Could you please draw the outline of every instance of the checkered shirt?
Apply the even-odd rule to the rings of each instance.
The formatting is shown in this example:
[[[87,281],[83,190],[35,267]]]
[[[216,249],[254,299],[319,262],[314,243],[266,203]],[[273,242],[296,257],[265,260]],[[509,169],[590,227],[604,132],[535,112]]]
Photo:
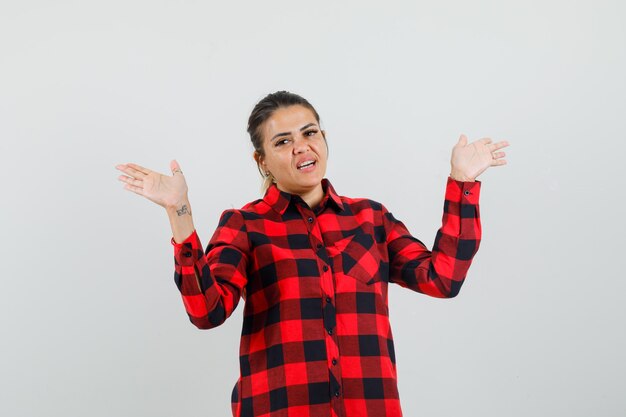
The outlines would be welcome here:
[[[478,205],[481,181],[462,182],[447,178],[442,225],[438,231],[431,251],[381,204],[369,199],[339,196],[328,179],[323,179],[324,199],[314,210],[298,196],[281,191],[273,184],[263,197],[240,208],[225,210],[205,251],[195,230],[181,243],[170,240],[174,248],[175,272],[174,278],[190,321],[199,329],[209,329],[220,325],[232,314],[240,299],[244,300],[243,322],[239,350],[240,373],[232,390],[231,405],[233,417],[400,417],[402,413],[397,384],[396,361],[388,307],[388,284],[392,283],[434,297],[449,298],[457,295],[480,243],[481,229]]]

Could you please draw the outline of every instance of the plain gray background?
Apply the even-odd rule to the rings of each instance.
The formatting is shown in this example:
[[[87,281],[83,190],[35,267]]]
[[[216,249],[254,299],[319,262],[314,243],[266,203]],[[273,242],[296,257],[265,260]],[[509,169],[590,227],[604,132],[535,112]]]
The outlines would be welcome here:
[[[483,242],[458,298],[440,301],[396,286],[390,287],[390,313],[396,345],[400,392],[405,416],[626,416],[624,274],[621,269],[624,252],[623,156],[626,125],[626,6],[620,1],[406,1],[402,2],[192,1],[2,1],[0,11],[0,154],[2,158],[2,250],[0,414],[4,416],[230,416],[230,393],[238,375],[238,346],[243,306],[223,325],[210,331],[197,330],[188,320],[175,283],[171,232],[164,209],[124,189],[114,165],[131,161],[167,173],[170,159],[177,158],[187,178],[196,227],[205,246],[222,211],[258,198],[260,181],[245,128],[251,107],[266,94],[283,88],[307,97],[320,113],[331,149],[327,176],[340,194],[380,200],[430,248],[440,224],[450,153],[460,134],[509,141],[506,167],[491,168],[480,177]]]

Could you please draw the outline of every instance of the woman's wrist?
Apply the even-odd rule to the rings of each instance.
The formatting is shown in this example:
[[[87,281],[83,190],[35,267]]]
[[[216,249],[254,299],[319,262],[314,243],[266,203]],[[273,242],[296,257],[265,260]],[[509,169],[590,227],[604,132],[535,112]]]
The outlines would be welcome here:
[[[462,174],[457,172],[451,171],[451,173],[449,175],[451,179],[462,182],[474,182],[475,180],[475,178],[468,177]]]
[[[189,236],[190,236],[195,229],[192,216],[191,208],[188,199],[186,199],[177,204],[169,206],[166,209],[169,219],[174,239],[178,244],[183,241]]]
[[[191,210],[189,201],[185,197],[185,199],[177,203],[165,206],[166,212],[167,210],[168,215],[172,214],[173,215],[181,216],[187,214],[191,215]]]

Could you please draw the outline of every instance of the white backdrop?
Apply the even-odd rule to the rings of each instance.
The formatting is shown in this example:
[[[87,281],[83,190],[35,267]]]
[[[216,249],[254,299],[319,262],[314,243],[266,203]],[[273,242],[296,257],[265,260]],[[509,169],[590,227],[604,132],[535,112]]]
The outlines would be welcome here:
[[[330,147],[328,177],[341,195],[372,198],[383,203],[431,248],[441,218],[450,151],[460,134],[509,141],[507,166],[489,169],[482,177],[481,211],[484,240],[458,298],[440,301],[396,286],[390,287],[390,314],[395,338],[401,398],[405,416],[626,416],[625,285],[620,258],[624,256],[623,159],[626,135],[626,6],[621,1],[406,1],[402,2],[192,1],[0,1],[0,154],[2,158],[1,222],[2,290],[0,294],[0,416],[230,416],[230,392],[238,374],[238,347],[243,307],[219,328],[202,332],[189,323],[173,279],[174,265],[169,224],[164,209],[124,189],[114,165],[131,161],[167,173],[170,159],[178,159],[188,181],[195,224],[205,246],[222,211],[258,198],[260,181],[245,128],[251,107],[267,93],[287,89],[308,98],[320,113]]]

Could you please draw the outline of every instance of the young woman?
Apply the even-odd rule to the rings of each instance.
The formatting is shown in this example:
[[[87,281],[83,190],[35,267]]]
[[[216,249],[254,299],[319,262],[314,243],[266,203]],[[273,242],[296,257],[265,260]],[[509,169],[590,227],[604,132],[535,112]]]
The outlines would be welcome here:
[[[247,126],[254,148],[254,158],[264,179],[264,196],[238,209],[225,210],[205,251],[194,227],[185,178],[177,161],[171,161],[171,177],[131,163],[117,166],[126,188],[166,208],[172,229],[175,264],[175,280],[191,323],[204,330],[221,325],[232,313],[242,297],[245,301],[239,354],[240,374],[234,386],[231,399],[233,416],[401,417],[393,339],[389,321],[388,284],[392,283],[434,297],[455,297],[459,291],[481,238],[478,202],[481,183],[475,178],[489,167],[505,164],[504,152],[497,151],[509,144],[484,138],[468,144],[463,134],[452,151],[450,176],[447,180],[442,227],[438,230],[432,251],[411,235],[402,222],[376,201],[339,195],[325,176],[328,148],[318,113],[306,99],[283,90],[266,96],[254,107]]]

